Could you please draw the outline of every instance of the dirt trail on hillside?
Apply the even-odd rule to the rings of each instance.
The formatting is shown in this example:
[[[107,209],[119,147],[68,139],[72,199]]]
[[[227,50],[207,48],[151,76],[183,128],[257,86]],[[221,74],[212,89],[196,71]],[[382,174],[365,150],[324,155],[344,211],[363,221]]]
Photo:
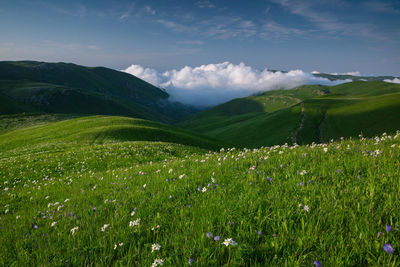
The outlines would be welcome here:
[[[299,127],[290,135],[290,139],[293,144],[297,143],[297,136],[299,132],[303,129],[306,116],[305,112],[304,103],[301,103],[301,110],[302,118]]]

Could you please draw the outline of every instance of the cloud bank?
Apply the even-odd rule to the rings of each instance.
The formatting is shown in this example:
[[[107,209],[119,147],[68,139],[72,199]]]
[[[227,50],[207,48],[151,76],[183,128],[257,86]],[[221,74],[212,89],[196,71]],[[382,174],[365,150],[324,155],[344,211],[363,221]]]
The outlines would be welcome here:
[[[394,78],[393,80],[387,79],[384,80],[384,82],[393,83],[400,84],[400,79],[398,78]]]
[[[212,106],[220,104],[235,98],[248,96],[254,94],[276,89],[288,89],[307,84],[335,85],[352,80],[343,80],[331,81],[324,78],[316,77],[310,73],[303,72],[302,70],[293,70],[286,72],[276,72],[265,69],[260,71],[242,63],[236,65],[229,62],[222,62],[224,63],[203,65],[196,67],[192,67],[186,66],[179,70],[174,69],[166,71],[162,73],[150,68],[145,68],[139,65],[132,65],[123,71],[129,73],[154,85],[165,89],[171,96],[171,100],[202,107]]]

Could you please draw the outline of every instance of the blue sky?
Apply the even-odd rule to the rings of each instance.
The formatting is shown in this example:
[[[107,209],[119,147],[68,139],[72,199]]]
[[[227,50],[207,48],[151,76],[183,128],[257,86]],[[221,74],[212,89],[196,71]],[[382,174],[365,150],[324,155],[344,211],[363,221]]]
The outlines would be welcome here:
[[[61,61],[91,66],[104,66],[116,69],[123,69],[135,64],[161,71],[228,61],[234,64],[244,63],[257,69],[268,69],[286,70],[301,69],[308,72],[315,70],[328,73],[358,71],[365,75],[389,75],[400,76],[400,1],[396,1],[294,0],[258,0],[250,1],[228,0],[155,0],[111,1],[7,0],[2,0],[0,6],[0,60],[18,60],[27,59],[56,62]]]

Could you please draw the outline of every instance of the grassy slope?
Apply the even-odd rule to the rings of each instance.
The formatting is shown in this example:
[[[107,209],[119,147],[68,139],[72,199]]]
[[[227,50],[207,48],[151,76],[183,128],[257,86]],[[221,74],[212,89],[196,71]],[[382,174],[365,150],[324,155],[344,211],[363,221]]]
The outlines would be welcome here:
[[[13,151],[0,151],[0,205],[1,209],[0,232],[0,266],[63,266],[67,265],[120,266],[150,266],[157,257],[164,260],[164,266],[187,266],[189,259],[193,259],[193,266],[312,266],[316,260],[324,266],[395,266],[399,265],[400,230],[398,167],[400,156],[400,133],[396,136],[338,142],[314,146],[262,148],[258,150],[229,150],[215,153],[175,144],[144,142],[125,142],[70,145],[71,137],[63,136],[51,151],[37,151],[38,146],[28,147],[20,146]],[[383,250],[383,244],[391,244],[395,251],[390,255]],[[238,245],[227,247],[221,243],[231,237]],[[78,121],[90,126],[84,119],[69,121],[71,127]],[[152,252],[152,246],[155,242],[161,246],[160,250]],[[138,218],[140,225],[128,226]],[[393,226],[390,232],[385,231],[386,224]],[[30,128],[33,133],[41,127]],[[106,118],[97,118],[106,122]]]
[[[332,87],[322,86],[305,86],[291,90],[271,91],[259,96],[254,96],[234,100],[210,110],[196,115],[192,118],[180,124],[181,127],[205,134],[209,136],[241,146],[252,147],[296,142],[301,143],[323,142],[334,138],[356,136],[362,132],[367,136],[372,136],[386,131],[392,132],[400,128],[400,122],[397,118],[400,113],[399,85],[376,81],[368,82],[357,82],[347,83]],[[248,102],[247,106],[258,107],[234,115],[230,110],[235,110],[243,101]]]
[[[185,121],[179,123],[179,126],[203,133],[213,132],[219,128],[229,127],[233,122],[242,122],[262,114],[269,113],[292,106],[306,99],[314,97],[323,94],[327,89],[326,87],[318,85],[306,85],[290,90],[279,90],[266,92],[260,95],[246,97],[246,98],[235,99],[206,111],[197,114]]]
[[[79,117],[78,115],[66,114],[52,114],[30,113],[21,113],[17,114],[5,115],[0,115],[0,134],[14,130],[31,126],[49,124],[47,123],[70,119],[72,118]]]
[[[100,144],[130,141],[151,141],[168,142],[196,146],[204,148],[217,148],[221,146],[218,143],[211,139],[166,125],[144,120],[124,117],[91,116],[57,122],[44,125],[34,126],[11,131],[0,135],[0,151],[8,151],[20,148],[29,149],[33,147],[43,150],[47,146],[46,150],[51,150],[54,145],[64,144],[65,146],[74,145]]]

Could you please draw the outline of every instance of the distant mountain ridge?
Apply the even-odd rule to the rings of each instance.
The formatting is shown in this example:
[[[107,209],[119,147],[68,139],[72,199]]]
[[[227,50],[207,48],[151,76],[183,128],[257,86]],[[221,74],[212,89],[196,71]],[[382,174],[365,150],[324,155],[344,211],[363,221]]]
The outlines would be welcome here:
[[[164,122],[172,122],[194,112],[194,108],[178,103],[173,103],[168,100],[168,93],[130,74],[102,67],[86,67],[69,63],[53,63],[30,61],[2,61],[0,65],[0,103],[9,102],[11,97],[18,107],[5,110],[0,110],[1,114],[14,113],[16,109],[20,112],[42,111],[48,113],[69,113],[88,114],[121,115],[130,116]]]
[[[362,81],[377,81],[392,80],[399,77],[389,76],[360,76],[348,74],[338,74],[320,73],[311,73],[316,77],[325,78],[331,80],[331,81],[342,80]]]

